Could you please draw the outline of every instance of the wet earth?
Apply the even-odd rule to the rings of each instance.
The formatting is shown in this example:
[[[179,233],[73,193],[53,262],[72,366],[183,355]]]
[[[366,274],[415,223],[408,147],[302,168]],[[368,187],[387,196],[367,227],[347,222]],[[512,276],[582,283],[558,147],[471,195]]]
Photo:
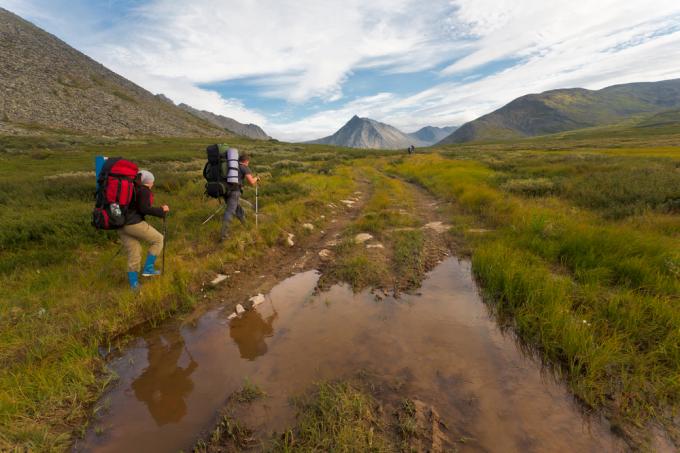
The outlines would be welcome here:
[[[625,445],[613,434],[604,420],[585,415],[563,384],[541,369],[540,363],[523,353],[513,337],[501,332],[483,304],[471,274],[469,262],[449,257],[432,270],[416,293],[378,300],[368,291],[355,294],[346,285],[336,285],[316,295],[318,271],[301,272],[277,284],[267,296],[266,302],[238,319],[227,321],[230,310],[218,308],[204,314],[190,325],[168,325],[147,333],[110,364],[120,378],[98,404],[101,408],[84,440],[75,445],[75,451],[120,452],[164,452],[190,450],[199,436],[210,430],[221,407],[232,393],[241,389],[246,379],[260,387],[267,395],[260,410],[248,420],[265,439],[293,425],[295,413],[289,398],[306,392],[313,383],[326,379],[342,379],[364,370],[381,382],[398,382],[399,393],[434,407],[446,425],[450,440],[465,439],[457,444],[458,451],[484,451],[521,452],[564,451],[593,452],[625,450]]]

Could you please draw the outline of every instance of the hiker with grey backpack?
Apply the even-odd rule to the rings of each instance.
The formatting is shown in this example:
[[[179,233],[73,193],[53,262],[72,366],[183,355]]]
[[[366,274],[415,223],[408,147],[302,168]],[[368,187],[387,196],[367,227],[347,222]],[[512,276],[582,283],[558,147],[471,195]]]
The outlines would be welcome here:
[[[240,198],[243,192],[244,181],[253,186],[257,186],[259,178],[253,176],[249,167],[250,159],[246,153],[239,155],[238,149],[230,148],[223,144],[208,146],[206,150],[208,161],[204,168],[204,176],[206,180],[206,195],[215,198],[222,198],[225,203],[225,211],[223,215],[220,240],[225,241],[228,237],[229,225],[233,217],[245,224],[245,212],[240,204]]]

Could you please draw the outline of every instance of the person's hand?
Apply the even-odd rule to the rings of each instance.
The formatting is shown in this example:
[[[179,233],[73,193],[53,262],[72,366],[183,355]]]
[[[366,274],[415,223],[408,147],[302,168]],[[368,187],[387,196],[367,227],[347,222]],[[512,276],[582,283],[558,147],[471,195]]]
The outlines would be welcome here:
[[[169,210],[170,210],[168,205],[164,205],[163,204],[162,209],[164,212],[165,213],[169,212]]]

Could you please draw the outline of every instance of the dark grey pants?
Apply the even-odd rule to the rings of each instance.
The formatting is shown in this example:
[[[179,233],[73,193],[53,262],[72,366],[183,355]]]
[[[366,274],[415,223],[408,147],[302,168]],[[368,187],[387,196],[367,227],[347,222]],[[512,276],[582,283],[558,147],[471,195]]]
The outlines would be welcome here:
[[[227,206],[223,215],[221,235],[224,239],[228,234],[228,228],[232,218],[234,216],[243,223],[245,222],[245,212],[239,203],[241,194],[238,190],[229,192],[224,198]]]

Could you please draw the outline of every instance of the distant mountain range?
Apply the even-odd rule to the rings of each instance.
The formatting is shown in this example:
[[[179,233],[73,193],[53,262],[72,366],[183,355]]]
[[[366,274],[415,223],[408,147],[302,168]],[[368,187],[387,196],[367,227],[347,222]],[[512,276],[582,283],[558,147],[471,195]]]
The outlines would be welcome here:
[[[454,128],[439,128],[428,126],[410,134],[405,133],[390,125],[367,118],[361,118],[355,115],[333,135],[308,142],[306,143],[323,144],[356,148],[383,149],[393,149],[406,148],[411,145],[418,146],[429,146],[450,132]]]
[[[180,108],[164,95],[155,95],[113,72],[57,38],[7,10],[0,8],[0,134],[30,135],[53,131],[61,131],[84,134],[116,136],[150,135],[161,136],[204,136],[208,137],[229,136],[233,133],[254,138],[269,138],[258,126],[241,124],[234,120],[189,108]]]
[[[531,94],[519,97],[497,110],[463,125],[438,144],[444,144],[511,139],[548,134],[584,128],[613,124],[636,117],[648,117],[654,114],[680,107],[680,79],[655,82],[635,83],[616,85],[594,91],[580,88],[551,90],[538,94]]]
[[[449,135],[457,129],[455,126],[447,127],[443,127],[427,126],[422,128],[415,132],[407,134],[408,136],[421,142],[426,143],[429,145],[435,144]]]
[[[179,108],[196,116],[203,119],[216,126],[238,135],[260,140],[267,140],[271,138],[266,134],[262,128],[254,124],[243,124],[231,118],[215,114],[209,111],[196,109],[186,104],[179,104]]]

